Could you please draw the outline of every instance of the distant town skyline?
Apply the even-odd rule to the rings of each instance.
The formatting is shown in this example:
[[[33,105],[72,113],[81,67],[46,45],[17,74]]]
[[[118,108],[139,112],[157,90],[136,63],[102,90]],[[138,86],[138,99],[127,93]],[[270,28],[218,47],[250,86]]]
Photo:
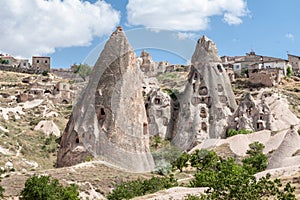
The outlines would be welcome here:
[[[116,26],[122,26],[126,33],[130,33],[129,40],[138,54],[144,48],[150,52],[154,60],[167,60],[171,63],[184,64],[190,59],[198,38],[205,34],[217,44],[220,56],[226,55],[230,56],[243,55],[253,49],[257,54],[287,59],[287,53],[300,56],[300,30],[297,26],[297,21],[300,17],[298,10],[300,6],[300,1],[296,0],[285,1],[281,0],[276,1],[266,0],[261,1],[255,0],[250,1],[240,0],[192,0],[188,1],[184,0],[173,1],[161,0],[152,1],[146,0],[108,0],[104,1],[92,0],[65,0],[61,1],[57,0],[48,1],[40,0],[12,0],[4,2],[0,9],[1,34],[0,43],[0,53],[8,53],[16,57],[29,58],[36,55],[51,56],[51,68],[66,68],[75,63],[83,63],[94,54],[92,61],[98,56],[104,43]],[[160,33],[160,41],[154,46],[145,45],[144,40],[151,40],[152,35],[146,36],[150,30],[155,33]],[[187,40],[187,46],[181,45],[177,50],[167,38],[172,39],[176,43],[182,44]],[[169,38],[170,34],[178,37]],[[163,33],[159,30],[168,30]]]

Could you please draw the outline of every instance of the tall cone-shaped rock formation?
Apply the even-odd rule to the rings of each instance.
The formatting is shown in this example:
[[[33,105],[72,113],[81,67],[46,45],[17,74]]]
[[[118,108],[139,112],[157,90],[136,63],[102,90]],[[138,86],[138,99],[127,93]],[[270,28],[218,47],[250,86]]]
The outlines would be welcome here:
[[[86,88],[74,108],[66,128],[62,136],[61,145],[58,155],[57,164],[58,167],[69,166],[86,160],[89,155],[100,159],[115,165],[135,172],[150,171],[154,168],[154,164],[152,156],[149,149],[149,137],[147,120],[142,93],[142,77],[136,56],[120,26],[111,36],[104,48],[94,67],[93,72]]]
[[[222,64],[215,43],[205,36],[204,36],[198,40],[196,48],[192,58],[191,64],[192,63],[187,83],[184,91],[178,98],[180,106],[178,111],[173,111],[178,113],[174,117],[177,122],[174,127],[173,132],[173,138],[172,143],[182,149],[186,149],[190,148],[197,143],[209,138],[220,138],[225,136],[226,129],[228,125],[228,118],[237,107],[234,94],[232,90],[230,81]]]

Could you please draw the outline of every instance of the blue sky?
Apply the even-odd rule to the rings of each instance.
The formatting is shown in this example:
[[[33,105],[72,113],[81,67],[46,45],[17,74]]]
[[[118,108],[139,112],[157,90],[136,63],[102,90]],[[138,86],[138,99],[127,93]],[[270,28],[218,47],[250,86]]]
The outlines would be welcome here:
[[[191,57],[198,38],[205,34],[217,44],[219,55],[243,55],[253,49],[257,54],[287,59],[287,52],[300,56],[300,29],[298,25],[300,2],[299,0],[208,0],[179,0],[175,1],[165,0],[108,0],[104,1],[92,0],[87,1],[73,0],[54,0],[50,1],[38,0],[12,0],[3,2],[4,5],[0,8],[0,31],[2,35],[0,39],[0,52],[7,53],[20,57],[29,58],[33,55],[51,56],[52,68],[68,67],[72,64],[87,62],[91,65],[99,54],[104,43],[116,26],[121,25],[128,36],[129,41],[138,54],[143,49],[149,50],[155,61],[168,60],[172,63],[186,63]],[[31,13],[34,9],[37,13]]]

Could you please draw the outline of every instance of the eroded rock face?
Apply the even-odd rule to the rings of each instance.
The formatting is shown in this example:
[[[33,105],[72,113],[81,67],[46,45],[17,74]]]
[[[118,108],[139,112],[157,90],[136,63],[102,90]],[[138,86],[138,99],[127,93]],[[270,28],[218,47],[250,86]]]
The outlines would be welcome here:
[[[149,131],[150,135],[154,136],[158,136],[164,139],[170,139],[169,128],[168,128],[170,123],[171,117],[171,100],[170,96],[161,90],[156,79],[157,78],[147,78],[145,79],[144,80],[144,86],[143,86],[145,97],[145,105],[148,121],[149,127]]]
[[[154,168],[154,164],[152,156],[149,149],[149,137],[147,120],[142,93],[142,75],[139,68],[137,59],[132,49],[129,44],[125,35],[121,28],[118,28],[111,36],[94,67],[92,75],[86,88],[74,108],[67,127],[62,137],[61,146],[58,155],[57,166],[60,167],[72,165],[86,160],[86,157],[90,155],[115,165],[135,172],[150,171]]]
[[[230,81],[226,72],[221,63],[216,46],[211,40],[204,36],[198,40],[198,42],[194,53],[192,57],[192,64],[186,86],[184,92],[178,96],[179,106],[180,104],[178,115],[174,117],[177,122],[174,127],[172,143],[182,149],[186,149],[190,148],[197,143],[209,138],[218,138],[225,137],[226,129],[228,125],[228,118],[237,107],[234,94],[232,90]]]
[[[231,122],[230,128],[237,130],[241,130],[243,129],[255,131],[265,130],[265,129],[269,130],[272,117],[269,106],[267,104],[264,99],[260,99],[256,102],[253,98],[250,93],[249,93],[244,96],[239,105],[237,109],[229,121]]]
[[[269,160],[268,164],[267,169],[271,169],[289,166],[298,165],[299,165],[300,161],[299,148],[300,141],[300,137],[298,133],[294,127],[292,126],[290,130],[288,130],[283,140],[278,148],[274,152]]]

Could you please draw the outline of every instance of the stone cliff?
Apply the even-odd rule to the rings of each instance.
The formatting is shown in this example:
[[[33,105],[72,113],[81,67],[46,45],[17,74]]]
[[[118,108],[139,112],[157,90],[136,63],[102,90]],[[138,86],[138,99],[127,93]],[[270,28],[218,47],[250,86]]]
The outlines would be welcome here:
[[[228,118],[237,107],[234,94],[232,90],[230,81],[226,72],[221,63],[216,46],[212,41],[205,36],[199,39],[194,53],[192,57],[192,65],[190,70],[187,84],[183,93],[178,96],[179,106],[178,114],[172,115],[176,122],[173,131],[173,136],[172,143],[182,149],[187,149],[208,138],[218,138],[225,137],[226,129],[228,125]]]
[[[139,68],[138,62],[134,52],[130,46],[124,33],[120,27],[111,35],[104,48],[94,67],[92,75],[86,88],[74,108],[68,124],[63,134],[57,161],[57,167],[69,166],[86,160],[87,156],[92,156],[126,169],[137,172],[150,171],[154,168],[154,164],[152,156],[149,149],[149,138],[147,118],[142,93],[142,84],[143,78]]]

